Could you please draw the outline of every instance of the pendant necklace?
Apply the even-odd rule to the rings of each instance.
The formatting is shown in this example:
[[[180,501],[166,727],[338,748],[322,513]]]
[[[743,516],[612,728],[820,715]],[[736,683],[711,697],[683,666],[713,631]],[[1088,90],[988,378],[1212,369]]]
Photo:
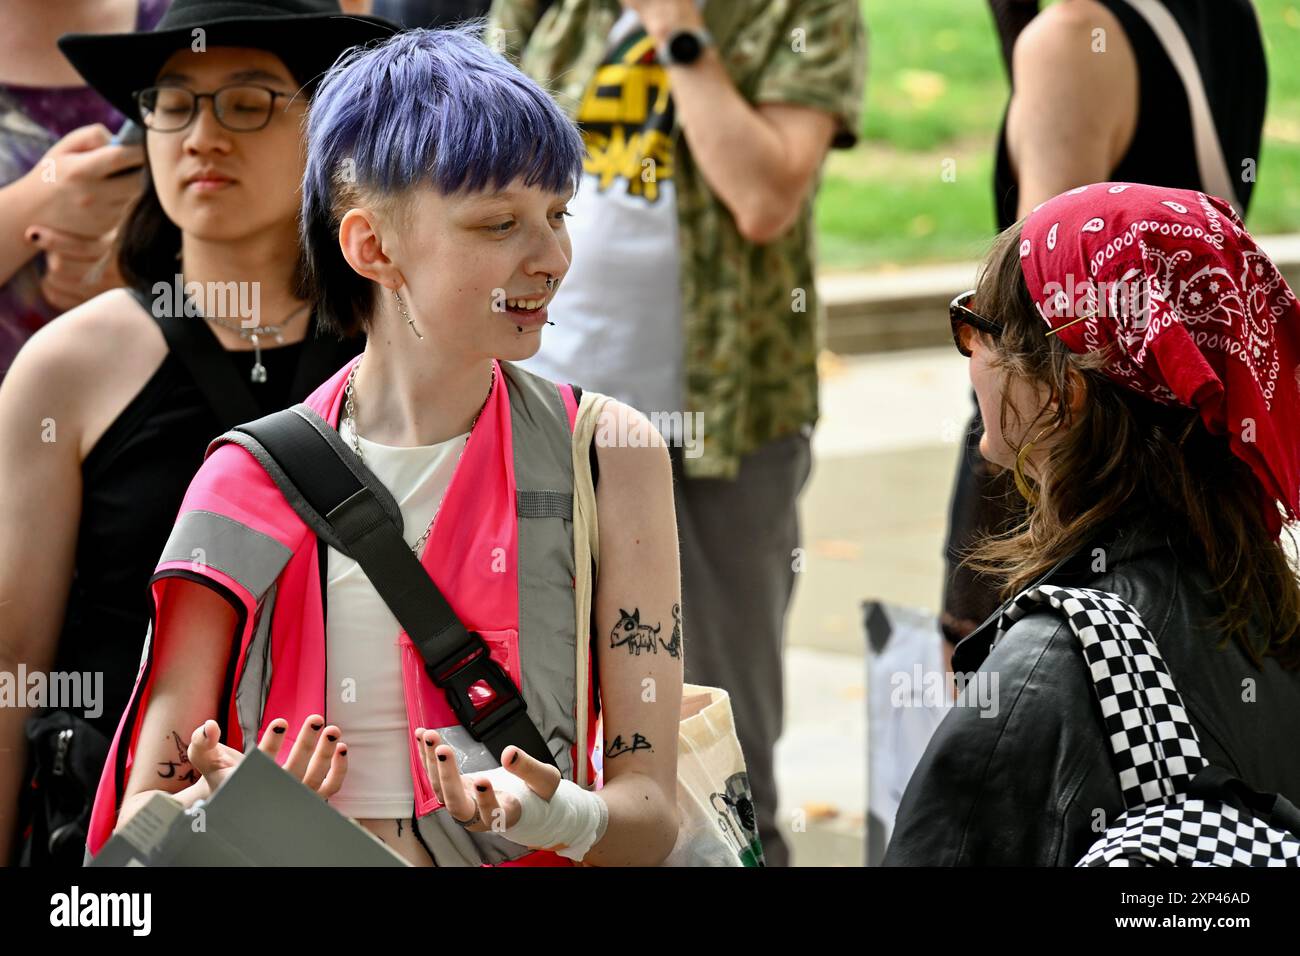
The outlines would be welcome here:
[[[217,317],[202,316],[205,320],[239,333],[241,338],[252,343],[254,351],[254,364],[250,373],[250,381],[261,384],[267,381],[267,371],[261,361],[261,350],[259,336],[274,333],[277,344],[283,344],[283,326],[311,307],[309,303],[296,309],[278,324],[247,328]]]
[[[259,336],[270,334],[274,334],[277,344],[283,345],[283,327],[312,306],[310,302],[295,309],[285,318],[276,324],[247,327],[216,316],[207,316],[195,310],[201,318],[208,322],[238,333],[243,341],[251,341],[254,353],[254,363],[250,373],[250,381],[256,383],[265,383],[267,379],[266,369],[261,360],[261,345]],[[186,300],[190,298],[189,294],[185,293]]]

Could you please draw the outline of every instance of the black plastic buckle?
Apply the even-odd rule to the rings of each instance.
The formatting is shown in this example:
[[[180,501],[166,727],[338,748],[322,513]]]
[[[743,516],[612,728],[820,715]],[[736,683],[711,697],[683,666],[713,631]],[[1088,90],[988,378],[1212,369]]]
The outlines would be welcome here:
[[[467,642],[437,665],[427,667],[428,673],[435,684],[444,690],[449,704],[459,721],[469,732],[474,739],[481,742],[493,728],[526,709],[526,705],[513,681],[497,661],[491,658],[489,649],[479,633],[471,631]],[[475,705],[469,695],[470,688],[482,680],[493,692],[493,700],[480,706]]]

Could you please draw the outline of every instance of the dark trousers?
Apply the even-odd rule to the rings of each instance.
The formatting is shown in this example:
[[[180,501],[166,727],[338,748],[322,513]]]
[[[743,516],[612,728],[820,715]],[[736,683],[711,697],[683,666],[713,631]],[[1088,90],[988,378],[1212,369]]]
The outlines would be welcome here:
[[[794,585],[794,550],[800,545],[797,499],[811,472],[810,437],[798,432],[772,441],[743,458],[737,479],[686,479],[682,473],[682,448],[671,448],[682,567],[682,611],[686,682],[722,687],[729,693],[755,805],[756,823],[768,866],[788,866],[789,851],[776,826],[777,791],[774,770],[774,748],[784,726],[783,660],[785,621]]]

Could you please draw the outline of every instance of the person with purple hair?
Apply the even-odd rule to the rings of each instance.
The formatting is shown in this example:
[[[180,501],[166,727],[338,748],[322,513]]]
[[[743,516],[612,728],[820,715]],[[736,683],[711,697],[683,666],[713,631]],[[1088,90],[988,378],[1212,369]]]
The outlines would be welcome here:
[[[534,722],[573,713],[574,653],[588,626],[574,612],[572,515],[516,513],[515,475],[530,473],[520,456],[561,451],[544,494],[563,501],[574,493],[571,430],[575,417],[564,388],[513,365],[535,353],[547,321],[547,304],[571,263],[566,207],[581,175],[583,147],[577,128],[542,89],[480,40],[481,23],[449,29],[404,31],[376,46],[349,51],[323,79],[309,115],[300,227],[307,275],[324,326],[337,334],[366,333],[366,350],[318,390],[336,409],[338,435],[401,509],[403,536],[469,629],[489,635],[487,616],[518,621],[515,684],[556,697],[525,712]],[[350,698],[325,697],[337,726],[310,714],[286,766],[307,768],[307,783],[414,865],[658,865],[677,841],[676,745],[682,693],[679,567],[669,454],[641,413],[611,399],[596,421],[597,430],[634,437],[624,444],[592,443],[600,559],[593,585],[592,632],[615,635],[625,628],[639,641],[596,640],[592,666],[605,742],[602,789],[589,790],[562,773],[571,746],[551,746],[559,765],[540,762],[516,742],[496,757],[437,718],[437,702],[410,709],[426,678],[404,685],[402,627],[357,562],[321,541],[298,546],[317,549],[309,588],[293,577],[298,551],[276,576],[272,635],[323,605],[326,687],[345,677],[356,681]],[[180,574],[159,594],[151,697],[142,707],[133,766],[144,769],[169,759],[168,730],[193,728],[187,755],[200,776],[191,786],[132,771],[117,817],[117,829],[160,787],[189,805],[211,792],[243,757],[216,734],[232,636],[244,625],[216,589]],[[276,689],[311,671],[314,635],[279,642],[258,745],[275,754],[291,725]],[[241,480],[248,452],[226,445],[209,454],[190,489],[214,488],[235,514],[267,509],[266,490]],[[457,576],[448,566],[479,567],[484,526],[518,532],[518,567],[508,575]],[[517,604],[480,606],[490,578],[518,583]],[[525,532],[520,518],[564,522]],[[524,534],[545,545],[525,554]],[[319,748],[309,767],[303,746]]]
[[[390,35],[396,27],[375,18],[345,17],[336,0],[174,0],[149,31],[63,34],[58,47],[94,94],[144,131],[135,194],[117,233],[115,258],[126,287],[106,290],[41,327],[25,342],[0,384],[0,663],[0,670],[96,675],[98,706],[0,707],[0,752],[16,756],[0,761],[0,859],[38,866],[81,866],[91,799],[114,730],[128,703],[149,622],[147,589],[185,490],[211,438],[232,426],[301,400],[362,343],[321,337],[310,299],[300,292],[297,191],[306,157],[302,121],[318,79],[347,47]],[[37,220],[34,227],[64,229],[62,220]],[[72,175],[60,158],[57,177]]]

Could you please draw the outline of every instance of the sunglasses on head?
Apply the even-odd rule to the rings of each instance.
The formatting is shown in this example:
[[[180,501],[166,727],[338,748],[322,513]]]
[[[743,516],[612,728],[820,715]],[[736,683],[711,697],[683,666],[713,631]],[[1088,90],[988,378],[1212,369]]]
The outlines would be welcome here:
[[[977,332],[984,332],[996,338],[1001,336],[1003,327],[971,310],[968,306],[975,296],[975,290],[970,290],[955,297],[950,304],[950,321],[954,343],[962,355],[969,358],[972,354],[970,346]]]

